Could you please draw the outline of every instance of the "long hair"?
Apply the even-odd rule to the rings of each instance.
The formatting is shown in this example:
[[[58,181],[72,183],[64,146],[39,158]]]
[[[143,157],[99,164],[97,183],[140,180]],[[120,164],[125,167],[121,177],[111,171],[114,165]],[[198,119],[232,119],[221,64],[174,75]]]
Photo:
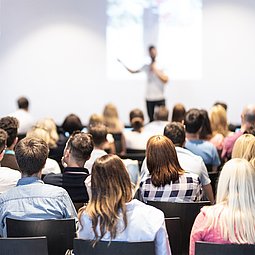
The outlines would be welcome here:
[[[254,136],[250,134],[243,134],[235,141],[232,152],[232,158],[243,158],[244,154],[247,149],[247,146],[250,141],[254,139]]]
[[[124,230],[128,224],[126,212],[126,203],[132,200],[131,182],[127,171],[121,159],[115,155],[106,155],[97,159],[92,167],[91,180],[91,197],[87,206],[80,209],[78,217],[81,218],[83,212],[87,213],[92,222],[92,226],[95,236],[95,242],[99,241],[108,232],[110,233],[111,239],[114,239],[118,233],[117,226],[121,217],[124,223]]]
[[[170,139],[161,135],[152,136],[152,137],[148,140],[147,145],[146,154],[147,166],[151,176],[151,180],[153,185],[157,187],[164,186],[178,180],[179,176],[185,172],[181,167],[178,160],[176,151],[174,146]]]
[[[208,207],[208,219],[206,225],[210,230],[210,228],[219,226],[224,240],[228,240],[232,243],[248,243],[250,244],[255,243],[255,217],[254,213],[255,209],[255,172],[251,164],[247,160],[236,158],[227,162],[222,169],[219,179],[216,200],[216,205]]]
[[[252,139],[251,139],[247,145],[247,147],[245,152],[243,156],[243,158],[249,161],[254,168],[255,170],[255,137]]]

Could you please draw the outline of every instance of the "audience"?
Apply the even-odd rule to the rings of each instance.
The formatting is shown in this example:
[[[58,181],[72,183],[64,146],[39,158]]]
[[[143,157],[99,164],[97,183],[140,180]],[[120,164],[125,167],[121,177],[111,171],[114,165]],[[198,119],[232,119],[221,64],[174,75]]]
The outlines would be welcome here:
[[[69,138],[66,144],[62,160],[65,167],[62,174],[50,174],[46,175],[43,179],[45,183],[50,184],[57,186],[63,187],[67,191],[71,198],[73,202],[82,203],[88,202],[88,197],[87,190],[84,183],[85,179],[90,175],[88,169],[84,168],[85,162],[89,159],[94,146],[92,136],[88,134],[79,131],[75,131]]]
[[[16,186],[17,182],[21,177],[21,175],[19,171],[6,167],[0,166],[0,193],[3,193],[10,189],[12,187]],[[0,128],[0,162],[1,162],[4,156],[5,150],[6,149],[7,137],[8,135],[6,131]]]
[[[190,173],[180,167],[175,148],[171,140],[164,136],[158,135],[150,138],[147,144],[146,155],[146,161],[150,176],[142,180],[140,187],[142,197],[145,202],[153,200],[161,201],[178,202],[191,202],[200,201],[202,194],[201,183],[199,178],[197,174]]]
[[[184,123],[185,113],[186,115],[186,110],[184,105],[180,103],[174,105],[172,113],[172,117],[171,122],[177,122]]]
[[[243,156],[243,158],[249,161],[254,168],[255,170],[255,139],[252,139],[248,144],[245,152]]]
[[[7,141],[7,147],[5,151],[4,156],[1,162],[1,166],[4,167],[8,167],[12,169],[19,170],[19,168],[16,159],[14,149],[16,144],[18,140],[17,134],[18,130],[18,125],[19,125],[18,121],[15,117],[11,117],[7,116],[0,119],[0,128],[6,131],[8,136]]]
[[[17,186],[10,189],[6,192],[0,195],[0,235],[6,238],[6,217],[25,220],[55,219],[70,218],[77,218],[76,211],[68,194],[64,189],[50,185],[44,184],[41,178],[42,170],[46,162],[48,155],[48,146],[44,140],[35,138],[23,138],[17,145],[15,149],[16,156],[19,167],[23,177],[18,181]]]
[[[254,215],[255,205],[255,173],[254,169],[249,162],[244,159],[236,159],[231,160],[224,165],[219,180],[216,200],[216,204],[212,206],[203,207],[196,219],[193,226],[190,239],[190,255],[195,255],[195,241],[202,241],[220,243],[255,244],[255,219]]]
[[[95,244],[98,240],[113,241],[127,241],[131,242],[148,241],[155,241],[155,255],[170,255],[171,253],[165,225],[164,214],[159,210],[153,207],[147,205],[135,199],[132,201],[132,194],[130,178],[120,158],[115,155],[105,155],[95,161],[92,169],[91,180],[91,197],[87,206],[80,209],[79,214],[80,227],[78,233],[78,238],[93,240]]]
[[[211,124],[209,119],[208,112],[206,110],[202,109],[201,111],[200,109],[200,114],[202,115],[203,119],[202,125],[200,130],[199,133],[199,139],[203,140],[210,141],[210,140],[212,137],[212,133]]]

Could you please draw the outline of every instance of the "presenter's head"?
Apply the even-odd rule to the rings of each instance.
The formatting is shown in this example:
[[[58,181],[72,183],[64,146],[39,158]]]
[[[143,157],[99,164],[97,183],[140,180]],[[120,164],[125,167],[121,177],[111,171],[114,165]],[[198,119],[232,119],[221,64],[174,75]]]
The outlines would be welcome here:
[[[155,46],[151,45],[151,47],[150,45],[148,49],[150,57],[153,63],[156,59],[157,55],[157,50]]]

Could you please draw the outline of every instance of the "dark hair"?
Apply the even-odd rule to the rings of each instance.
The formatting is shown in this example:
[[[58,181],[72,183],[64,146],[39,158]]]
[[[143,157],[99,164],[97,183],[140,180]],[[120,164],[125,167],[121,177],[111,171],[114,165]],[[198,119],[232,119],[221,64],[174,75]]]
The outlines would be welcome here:
[[[179,104],[174,105],[172,115],[172,122],[180,122],[184,121],[186,110],[184,106],[184,105],[179,103]]]
[[[200,114],[201,114],[203,118],[203,122],[202,127],[199,133],[199,138],[203,140],[209,140],[212,136],[212,130],[210,121],[208,116],[208,112],[207,111],[202,109],[201,111],[200,109]]]
[[[85,132],[75,131],[77,132],[73,132],[73,133],[68,140],[66,146],[69,150],[72,156],[78,161],[84,161],[88,160],[94,147],[94,143],[91,134],[83,133]]]
[[[131,125],[134,131],[141,132],[141,129],[144,125],[144,115],[142,111],[143,110],[141,110],[137,108],[135,109],[134,109],[130,112],[129,116]]]
[[[201,127],[203,123],[203,117],[201,113],[200,114],[200,110],[194,108],[192,109],[191,109],[186,113],[184,121],[185,127],[187,132],[193,134],[197,133]]]
[[[185,141],[185,130],[184,125],[179,122],[174,122],[167,124],[164,129],[164,135],[171,140],[174,144],[176,146],[182,147]]]
[[[2,151],[6,145],[7,137],[8,136],[6,131],[5,130],[0,128],[0,150]]]
[[[108,133],[107,130],[106,126],[103,124],[95,124],[97,125],[93,125],[89,126],[89,132],[92,136],[94,143],[97,146],[99,146],[107,141],[106,138]]]
[[[251,126],[247,128],[244,132],[244,134],[253,134],[251,135],[255,136],[255,125],[251,125]]]
[[[155,49],[157,48],[153,45],[151,45],[148,47],[148,51],[152,51],[150,50]]]
[[[44,140],[36,138],[30,138],[26,137],[18,142],[15,149],[15,155],[21,172],[27,176],[31,176],[40,172],[43,168],[46,162],[48,155],[48,150],[49,152],[48,146]]]
[[[64,131],[69,133],[70,136],[73,132],[78,130],[81,131],[83,127],[82,123],[80,119],[77,115],[73,114],[69,114],[65,119],[62,125],[62,127]]]
[[[214,106],[220,105],[221,106],[227,111],[227,107],[228,108],[226,103],[218,101],[217,100],[214,104]]]
[[[19,109],[23,109],[27,110],[29,106],[29,102],[27,98],[23,97],[20,97],[17,101],[18,107]]]
[[[7,147],[10,147],[14,142],[17,136],[18,128],[19,124],[18,120],[14,117],[7,116],[0,119],[0,128],[4,129],[6,131],[8,135],[7,142]]]
[[[168,121],[168,117],[169,113],[168,109],[164,106],[162,106],[158,107],[155,111],[154,116],[154,120],[167,121]]]

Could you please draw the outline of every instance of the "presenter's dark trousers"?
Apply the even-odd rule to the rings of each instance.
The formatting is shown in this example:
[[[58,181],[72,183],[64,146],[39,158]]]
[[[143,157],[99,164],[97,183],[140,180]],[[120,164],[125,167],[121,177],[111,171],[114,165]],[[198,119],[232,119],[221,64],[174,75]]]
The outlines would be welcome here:
[[[150,101],[146,100],[147,112],[149,117],[149,121],[152,122],[154,119],[154,115],[155,107],[158,106],[158,107],[161,106],[165,106],[165,99],[157,101]]]

